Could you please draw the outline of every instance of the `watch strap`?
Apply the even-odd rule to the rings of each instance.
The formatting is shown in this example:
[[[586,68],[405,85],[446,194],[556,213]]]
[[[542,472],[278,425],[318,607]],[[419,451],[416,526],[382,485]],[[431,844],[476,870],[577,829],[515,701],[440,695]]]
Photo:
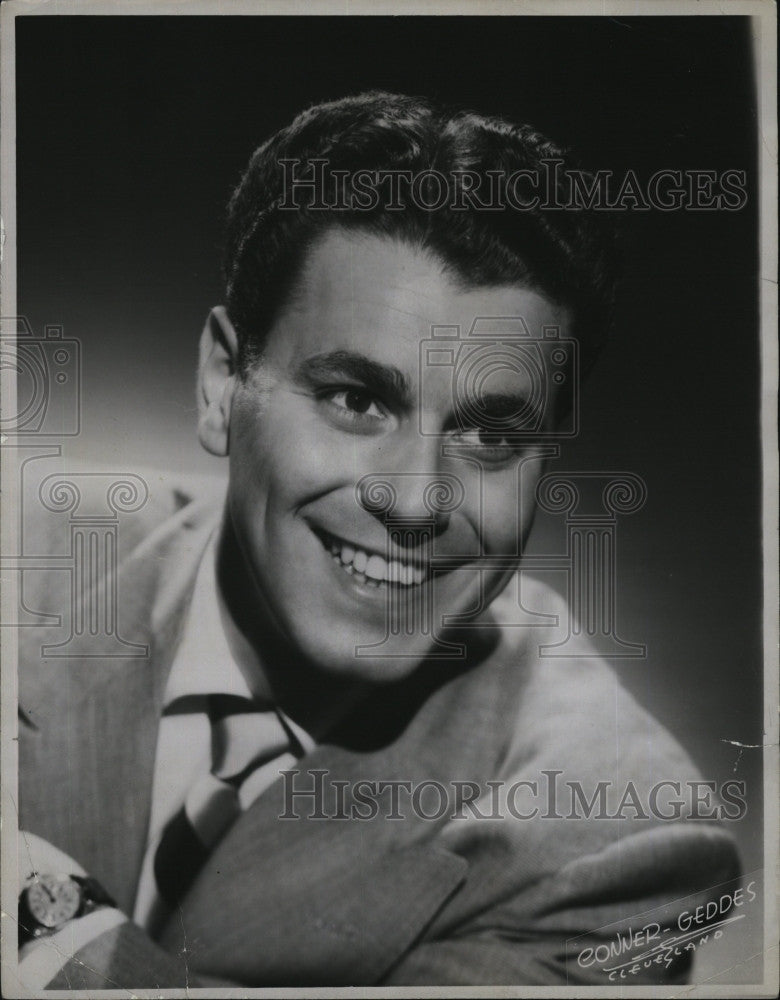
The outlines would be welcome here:
[[[88,876],[83,876],[71,875],[70,878],[82,887],[82,908],[76,916],[80,916],[99,906],[105,906],[116,907],[116,902],[95,878]]]

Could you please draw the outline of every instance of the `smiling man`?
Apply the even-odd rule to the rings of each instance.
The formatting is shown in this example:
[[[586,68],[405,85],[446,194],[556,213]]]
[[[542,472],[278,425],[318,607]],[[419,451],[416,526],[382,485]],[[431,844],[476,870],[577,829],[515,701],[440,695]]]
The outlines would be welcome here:
[[[515,584],[551,439],[576,402],[573,381],[589,368],[607,326],[612,284],[610,240],[602,219],[530,194],[564,154],[533,130],[395,95],[372,93],[311,108],[259,148],[230,204],[225,302],[209,315],[199,346],[199,437],[205,449],[230,463],[225,503],[159,499],[143,511],[144,530],[121,564],[117,586],[150,659],[95,658],[51,669],[32,630],[26,633],[20,703],[35,708],[36,726],[20,731],[23,852],[20,933],[23,981],[35,987],[332,986],[608,983],[610,962],[577,961],[620,933],[631,936],[649,910],[666,926],[737,873],[732,841],[685,790],[698,776],[680,748],[621,688],[610,668],[594,654],[544,659],[539,651],[569,614],[562,600],[540,584],[525,589],[525,601],[551,625],[522,629]],[[636,965],[631,982],[681,981],[690,965],[688,951]],[[507,196],[498,207],[473,194],[485,177]],[[35,607],[51,608],[63,599],[55,581],[45,581]]]
[[[444,365],[420,372],[420,348],[437,322],[468,331],[476,317],[523,317],[531,330],[567,325],[567,311],[538,292],[507,283],[471,289],[426,248],[338,226],[327,231],[309,248],[299,287],[276,322],[259,361],[243,376],[238,373],[239,337],[223,309],[215,312],[204,334],[201,439],[210,450],[230,457],[229,530],[249,572],[242,586],[256,594],[250,619],[285,638],[285,660],[305,656],[321,673],[381,683],[413,672],[430,649],[430,635],[403,629],[403,638],[368,657],[355,656],[355,646],[377,645],[385,637],[389,588],[397,588],[413,606],[417,589],[429,584],[433,603],[442,614],[461,615],[476,603],[481,586],[489,603],[505,586],[511,569],[476,570],[487,556],[502,556],[516,549],[519,511],[523,510],[522,539],[531,525],[534,491],[543,467],[540,460],[523,480],[523,496],[518,507],[516,429],[508,421],[503,434],[493,424],[468,426],[461,411],[464,402],[453,395],[452,370]],[[522,409],[529,390],[524,372],[516,366],[493,373],[479,401],[482,409],[509,405],[509,417]],[[407,548],[389,539],[385,505],[376,510],[356,496],[357,485],[373,474],[385,479],[393,493],[392,518],[407,526]],[[426,507],[425,486],[455,481],[462,501],[453,511]],[[451,568],[431,577],[431,557],[439,567],[448,562]],[[425,407],[421,413],[421,375],[426,380]],[[420,434],[421,420],[438,433]]]

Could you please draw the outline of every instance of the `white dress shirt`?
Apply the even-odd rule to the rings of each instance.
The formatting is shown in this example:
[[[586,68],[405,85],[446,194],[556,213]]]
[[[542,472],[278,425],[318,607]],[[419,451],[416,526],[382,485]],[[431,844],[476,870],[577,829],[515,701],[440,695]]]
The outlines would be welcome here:
[[[253,649],[236,627],[220,595],[216,574],[218,528],[210,539],[197,573],[191,604],[186,617],[182,636],[166,686],[157,744],[147,849],[142,867],[133,915],[134,920],[153,935],[167,911],[159,897],[153,869],[155,852],[165,827],[181,808],[189,790],[211,767],[211,727],[206,711],[208,696],[214,694],[233,695],[249,699],[267,696],[262,669]],[[293,765],[298,757],[313,750],[315,743],[303,729],[276,707],[281,722],[292,738],[297,754],[286,752],[258,768],[243,784],[240,791],[241,806],[244,810],[279,777],[279,772]]]

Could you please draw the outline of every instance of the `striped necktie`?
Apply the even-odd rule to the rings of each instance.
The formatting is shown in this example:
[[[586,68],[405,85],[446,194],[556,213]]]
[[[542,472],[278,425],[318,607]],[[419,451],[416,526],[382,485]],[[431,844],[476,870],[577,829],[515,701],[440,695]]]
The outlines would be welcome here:
[[[208,697],[208,712],[211,725],[212,766],[210,772],[197,781],[188,792],[183,806],[165,827],[154,856],[154,873],[160,897],[170,906],[176,906],[187,892],[212,849],[240,814],[263,789],[275,779],[276,773],[263,775],[263,764],[272,766],[285,751],[300,750],[296,741],[273,709],[237,696],[219,695]]]

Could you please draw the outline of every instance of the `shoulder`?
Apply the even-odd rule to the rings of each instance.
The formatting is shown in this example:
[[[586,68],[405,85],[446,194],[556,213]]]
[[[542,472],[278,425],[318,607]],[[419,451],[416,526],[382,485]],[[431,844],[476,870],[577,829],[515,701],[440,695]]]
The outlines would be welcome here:
[[[125,472],[84,463],[69,463],[64,467],[58,458],[58,467],[48,463],[29,463],[19,470],[22,486],[18,501],[18,548],[26,555],[56,557],[67,553],[72,528],[79,525],[102,525],[114,532],[120,559],[126,556],[147,537],[186,508],[197,514],[221,505],[225,491],[225,482],[221,477],[172,475],[163,470],[148,468]]]
[[[19,620],[18,638],[20,662],[26,664],[21,679],[26,688],[36,675],[31,667],[53,656],[72,667],[93,657],[120,657],[128,644],[109,640],[116,631],[133,646],[144,645],[160,631],[160,624],[182,603],[204,547],[219,518],[224,502],[224,483],[216,480],[173,478],[153,469],[121,475],[91,467],[47,474],[27,484],[20,508],[19,549],[24,553],[18,578]],[[86,632],[82,618],[87,614],[98,615],[97,628]]]
[[[499,639],[493,652],[470,675],[463,674],[455,719],[465,745],[469,745],[469,719],[478,721],[482,738],[491,742],[491,759],[485,761],[490,779],[477,782],[484,789],[471,814],[448,824],[442,835],[448,847],[472,857],[493,855],[499,842],[512,859],[509,880],[518,889],[538,885],[540,909],[551,903],[554,884],[563,898],[587,885],[620,895],[622,879],[644,880],[647,893],[656,892],[667,877],[679,887],[679,896],[735,875],[737,866],[734,843],[714,816],[692,817],[699,772],[681,745],[621,684],[618,671],[597,655],[544,656],[567,633],[568,609],[565,600],[541,583],[530,583],[523,591],[523,607],[553,617],[548,624],[530,625],[513,592],[503,594],[492,608]],[[477,759],[472,748],[467,762],[472,774]]]
[[[521,615],[515,591],[508,589],[496,601],[491,609],[501,637],[490,667],[500,675],[507,702],[502,721],[506,729],[506,767],[533,760],[541,767],[564,767],[574,778],[605,779],[632,777],[643,783],[660,777],[687,780],[699,776],[688,755],[663,724],[646,711],[620,681],[620,660],[610,663],[592,648],[580,651],[579,655],[561,655],[558,645],[568,632],[569,609],[564,598],[540,581],[528,580],[523,590],[523,606],[534,611],[535,620],[546,624],[517,624]]]

